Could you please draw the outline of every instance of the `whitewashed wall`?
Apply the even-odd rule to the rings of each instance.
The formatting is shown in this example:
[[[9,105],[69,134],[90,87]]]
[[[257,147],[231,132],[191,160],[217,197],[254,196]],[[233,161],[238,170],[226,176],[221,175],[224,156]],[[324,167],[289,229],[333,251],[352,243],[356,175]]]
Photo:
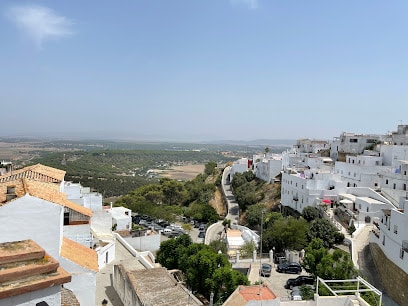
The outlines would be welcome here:
[[[61,285],[55,286],[27,293],[22,294],[15,296],[3,299],[0,300],[0,306],[32,306],[38,303],[42,302],[46,302],[50,306],[61,306]]]
[[[63,207],[44,200],[33,197],[28,194],[4,205],[0,206],[0,242],[16,241],[20,240],[31,239],[41,246],[51,256],[56,259],[58,258],[62,236]]]
[[[70,290],[74,293],[81,305],[95,305],[96,277],[96,273],[90,270],[84,268],[63,257],[59,257],[58,259],[62,267],[72,275],[72,279],[70,283],[64,284],[64,287]]]

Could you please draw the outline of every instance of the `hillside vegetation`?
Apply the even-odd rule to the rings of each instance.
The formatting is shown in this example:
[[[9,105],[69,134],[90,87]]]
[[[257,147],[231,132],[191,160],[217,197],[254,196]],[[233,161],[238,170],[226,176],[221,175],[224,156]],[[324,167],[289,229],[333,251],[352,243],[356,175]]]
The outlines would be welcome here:
[[[30,164],[39,163],[67,171],[65,179],[69,181],[79,182],[84,186],[89,186],[94,190],[101,193],[104,197],[108,197],[124,195],[146,184],[153,182],[158,182],[158,176],[151,170],[158,169],[167,169],[172,166],[190,163],[199,163],[203,164],[212,161],[219,163],[229,160],[222,155],[214,152],[188,151],[157,150],[92,150],[88,151],[71,151],[52,153],[42,152],[41,157],[30,160]]]

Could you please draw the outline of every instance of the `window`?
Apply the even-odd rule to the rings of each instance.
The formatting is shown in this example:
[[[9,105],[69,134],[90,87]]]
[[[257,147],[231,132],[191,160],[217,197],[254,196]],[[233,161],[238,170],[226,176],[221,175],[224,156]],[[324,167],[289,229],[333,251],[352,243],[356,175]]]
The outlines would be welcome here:
[[[378,185],[378,183],[374,183],[374,186],[377,187]]]
[[[388,186],[388,179],[386,179],[386,183]]]
[[[394,225],[394,233],[397,234],[398,234],[398,225]]]
[[[385,234],[383,237],[382,243],[385,247]]]
[[[400,252],[400,258],[403,259],[404,259],[404,253],[405,253],[403,249],[401,247]]]
[[[394,182],[393,187],[393,189],[396,189],[396,184]]]
[[[358,141],[358,139],[354,138],[352,138],[348,141],[351,143],[357,143]]]
[[[361,211],[361,204],[359,204],[359,208]]]

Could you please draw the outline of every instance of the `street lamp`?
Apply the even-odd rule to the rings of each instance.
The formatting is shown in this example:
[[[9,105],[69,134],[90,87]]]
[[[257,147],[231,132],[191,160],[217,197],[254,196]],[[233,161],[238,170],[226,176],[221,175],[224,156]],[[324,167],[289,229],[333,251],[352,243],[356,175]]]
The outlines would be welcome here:
[[[259,276],[260,274],[260,281],[261,279],[262,263],[262,242],[263,226],[263,221],[264,211],[266,210],[262,209],[261,214],[261,227],[260,244],[260,271]]]

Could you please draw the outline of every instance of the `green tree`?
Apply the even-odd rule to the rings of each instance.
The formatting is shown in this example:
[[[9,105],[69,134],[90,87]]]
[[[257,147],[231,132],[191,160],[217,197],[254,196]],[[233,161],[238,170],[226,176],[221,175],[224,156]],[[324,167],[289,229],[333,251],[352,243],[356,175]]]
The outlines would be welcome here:
[[[231,182],[231,185],[234,190],[239,187],[247,183],[248,182],[245,177],[242,173],[235,173]]]
[[[171,239],[161,242],[160,247],[160,248],[157,253],[156,259],[161,265],[166,267],[168,269],[178,269],[178,257],[182,251],[182,248],[175,239]]]
[[[262,211],[266,210],[266,208],[265,204],[261,203],[257,204],[255,204],[248,207],[246,211],[245,218],[249,226],[253,228],[259,226],[260,226],[261,222]],[[264,222],[266,217],[264,214]]]
[[[237,201],[241,210],[246,210],[247,207],[252,205],[258,202],[259,199],[257,198],[255,186],[250,184],[244,184],[244,185],[237,187],[234,191],[235,200]]]
[[[307,272],[311,273],[313,276],[328,280],[343,279],[354,279],[358,274],[348,254],[338,249],[331,253],[324,246],[324,240],[315,237],[310,243],[305,250],[305,256],[303,264]]]
[[[213,240],[209,243],[209,247],[214,250],[214,251],[218,253],[220,250],[223,254],[227,254],[227,250],[228,251],[226,242],[222,239],[216,239],[218,240]]]
[[[252,240],[250,241],[246,241],[239,249],[240,253],[243,258],[251,257],[253,254],[253,250],[254,252],[257,248],[256,243]]]
[[[263,247],[269,250],[275,248],[276,252],[282,252],[287,249],[292,250],[301,250],[307,245],[306,234],[308,230],[308,224],[306,220],[302,219],[297,219],[290,217],[276,220],[273,224],[263,231]]]
[[[255,179],[255,175],[254,172],[250,171],[247,171],[243,173],[244,176],[247,182],[250,182],[254,180]]]
[[[187,193],[184,187],[183,183],[171,179],[165,178],[160,180],[161,188],[162,186],[163,196],[163,203],[171,205],[179,204],[180,205],[184,202],[187,196]]]
[[[337,230],[334,226],[329,220],[321,218],[319,218],[311,222],[311,224],[310,229],[307,234],[308,240],[310,241],[314,238],[318,238],[322,239],[325,247],[327,248],[331,248],[334,244],[336,240],[336,234]]]
[[[304,208],[302,212],[302,217],[309,222],[310,222],[318,218],[319,218],[319,212],[317,208],[316,207],[308,206]]]
[[[214,172],[217,166],[217,163],[213,162],[208,162],[205,166],[205,168],[204,173],[208,176],[214,174]]]
[[[239,285],[249,285],[249,282],[246,276],[239,272],[231,269],[231,267],[221,267],[223,268],[216,269],[211,279],[209,279],[207,283],[208,283],[211,290],[214,294],[214,299],[218,304],[222,304],[235,290]]]

